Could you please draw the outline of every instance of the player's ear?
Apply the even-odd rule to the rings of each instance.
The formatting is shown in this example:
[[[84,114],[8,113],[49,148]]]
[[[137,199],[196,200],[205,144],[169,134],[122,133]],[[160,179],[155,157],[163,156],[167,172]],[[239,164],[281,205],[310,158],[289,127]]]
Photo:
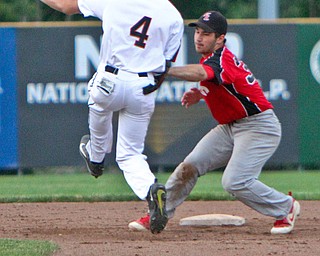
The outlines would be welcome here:
[[[221,44],[225,42],[225,34],[222,34],[218,36],[217,39],[217,43]]]

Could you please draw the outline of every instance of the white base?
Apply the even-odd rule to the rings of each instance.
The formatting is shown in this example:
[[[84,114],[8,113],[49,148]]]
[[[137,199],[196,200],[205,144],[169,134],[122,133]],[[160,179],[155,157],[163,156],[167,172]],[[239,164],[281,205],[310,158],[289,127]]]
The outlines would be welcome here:
[[[206,214],[204,215],[199,215],[180,219],[180,225],[183,226],[214,226],[231,225],[240,226],[244,224],[246,220],[242,217],[224,214]]]

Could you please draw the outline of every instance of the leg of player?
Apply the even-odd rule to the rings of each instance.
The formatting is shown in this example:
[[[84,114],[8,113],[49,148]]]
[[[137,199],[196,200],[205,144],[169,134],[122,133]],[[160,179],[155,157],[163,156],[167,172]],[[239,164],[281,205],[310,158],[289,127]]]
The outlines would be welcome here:
[[[151,185],[146,198],[149,207],[147,215],[135,221],[130,222],[128,226],[130,230],[137,231],[145,231],[149,230],[154,234],[162,232],[166,225],[168,221],[168,217],[166,209],[166,189],[164,185],[160,184],[155,180],[154,184]]]
[[[96,178],[102,175],[104,170],[104,162],[105,154],[111,152],[112,146],[113,135],[112,128],[112,119],[113,113],[110,111],[102,111],[98,103],[89,106],[89,121],[90,135],[84,135],[81,139],[79,147],[80,154],[84,159],[89,173]]]
[[[234,123],[231,127],[234,138],[234,148],[232,156],[223,174],[222,183],[224,189],[234,196],[240,201],[255,210],[265,215],[273,217],[277,219],[271,233],[286,233],[291,232],[294,222],[300,211],[299,203],[295,203],[292,197],[284,194],[270,187],[258,180],[262,168],[268,159],[273,155],[279,144],[281,136],[281,128],[278,120],[272,111],[266,111],[258,115]],[[293,221],[286,223],[285,222],[293,216]]]
[[[104,161],[103,161],[99,163],[91,162],[89,154],[86,148],[86,147],[90,140],[90,136],[88,135],[84,135],[81,139],[79,147],[79,151],[81,156],[82,156],[85,161],[87,169],[90,174],[96,178],[97,178],[103,174],[104,168]]]
[[[148,203],[149,207],[150,221],[150,229],[152,233],[160,233],[165,227],[168,221],[168,217],[166,209],[166,190],[164,185],[160,184],[158,184],[156,180],[155,182],[150,188],[147,198]]]
[[[288,215],[281,219],[276,220],[272,229],[271,230],[271,234],[285,234],[289,233],[293,230],[295,222],[297,218],[300,214],[300,206],[299,202],[292,197],[292,205],[290,211]],[[292,196],[291,192],[289,192],[289,195]]]
[[[170,176],[166,183],[167,197],[167,208],[168,218],[172,218],[174,214],[176,207],[182,204],[191,192],[196,183],[198,179],[199,174],[196,168],[191,164],[181,162]]]
[[[199,141],[195,147],[185,159],[174,171],[167,181],[166,183],[167,195],[167,207],[168,217],[172,218],[175,210],[187,197],[191,192],[197,181],[199,176],[205,175],[207,171],[216,169],[226,165],[231,156],[233,144],[228,126],[219,125],[210,131]]]

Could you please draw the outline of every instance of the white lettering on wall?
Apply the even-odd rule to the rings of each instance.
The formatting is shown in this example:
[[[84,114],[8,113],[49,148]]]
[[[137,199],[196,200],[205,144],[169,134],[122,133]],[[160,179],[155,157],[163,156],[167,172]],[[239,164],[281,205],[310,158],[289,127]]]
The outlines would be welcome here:
[[[48,104],[87,103],[88,95],[86,81],[81,83],[49,83],[45,84],[41,83],[29,83],[27,86],[27,102],[30,104]],[[163,103],[167,102],[174,103],[180,102],[184,92],[188,91],[192,88],[200,85],[194,82],[180,81],[165,81],[162,85],[156,92],[156,101],[159,103]],[[263,92],[268,99],[273,101],[278,100],[289,100],[291,97],[286,81],[282,79],[272,79],[269,83],[269,90]]]
[[[269,91],[264,91],[265,95],[268,100],[281,100],[279,99],[285,100],[289,100],[291,96],[291,94],[288,90],[287,82],[285,80],[281,79],[271,79],[269,85]]]
[[[30,104],[47,104],[51,103],[55,104],[78,103],[87,103],[88,97],[87,87],[87,83],[49,83],[45,84],[41,83],[29,83],[27,86],[27,102]]]
[[[84,82],[40,83],[29,83],[27,86],[27,102],[30,104],[50,104],[87,103],[88,96],[87,87],[87,81],[91,78],[92,72],[92,68],[97,69],[99,62],[99,46],[91,35],[77,35],[74,40],[75,52],[75,80],[80,80]],[[183,93],[194,87],[199,87],[198,83],[183,81],[165,81],[162,85],[156,92],[156,101],[160,103],[168,102],[175,103],[180,102]],[[266,97],[270,100],[289,100],[291,96],[286,81],[282,79],[272,79],[269,83],[269,88],[264,92]],[[227,45],[235,54],[240,60],[243,56],[243,42],[241,37],[238,33],[229,32],[226,37],[227,39]],[[187,57],[189,49],[186,34],[183,38],[178,57],[174,65],[180,66],[188,63]]]
[[[159,103],[164,102],[172,102],[170,103],[176,102],[180,102],[182,96],[184,92],[189,90],[193,87],[197,87],[199,85],[198,84],[194,82],[179,81],[176,81],[172,82],[164,82],[161,86],[156,92],[157,93],[156,97],[156,101]]]
[[[75,37],[75,78],[78,79],[87,79],[91,76],[90,67],[92,66],[96,69],[97,69],[99,62],[99,45],[97,45],[93,37],[88,35],[78,35],[76,36]]]

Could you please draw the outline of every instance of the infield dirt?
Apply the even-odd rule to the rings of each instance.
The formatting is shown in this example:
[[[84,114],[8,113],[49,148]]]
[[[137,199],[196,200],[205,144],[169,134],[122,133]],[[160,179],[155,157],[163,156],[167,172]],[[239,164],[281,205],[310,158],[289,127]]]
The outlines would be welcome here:
[[[166,230],[159,234],[152,234],[148,232],[134,232],[129,230],[127,226],[129,222],[143,216],[146,212],[146,202],[133,202],[67,203],[20,203],[0,204],[0,238],[7,238],[41,240],[48,240],[58,244],[60,248],[53,256],[85,256],[89,255],[140,256],[166,255],[171,256],[179,255],[188,256],[219,256],[283,255],[298,256],[304,255],[315,256],[320,256],[320,201],[300,201],[302,211],[294,230],[291,234],[283,235],[271,235],[270,230],[274,222],[272,218],[264,216],[254,211],[237,201],[188,201],[179,207],[174,218],[169,221]],[[244,217],[247,222],[242,226],[227,226],[201,227],[179,226],[180,218],[209,213],[215,213],[232,214]]]

